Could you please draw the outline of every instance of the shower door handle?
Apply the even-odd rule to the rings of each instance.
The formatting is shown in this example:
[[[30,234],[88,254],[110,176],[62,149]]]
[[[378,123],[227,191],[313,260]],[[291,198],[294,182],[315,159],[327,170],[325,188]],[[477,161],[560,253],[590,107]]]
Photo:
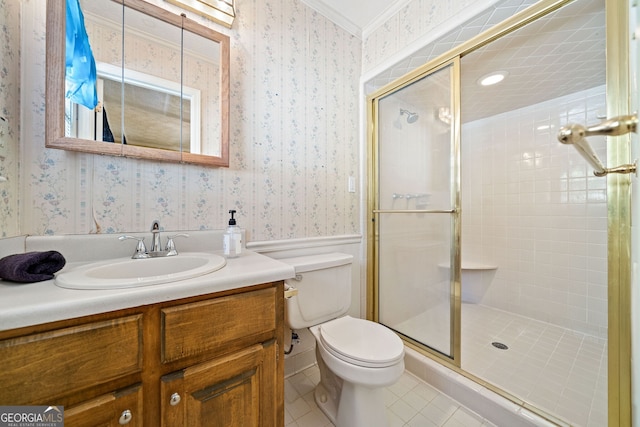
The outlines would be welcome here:
[[[638,120],[637,115],[627,115],[615,117],[604,121],[596,125],[586,128],[584,136],[594,136],[598,135],[609,136],[618,136],[633,132],[635,133],[636,131]]]
[[[560,143],[574,145],[575,149],[595,168],[594,175],[599,176],[605,176],[609,173],[636,173],[636,163],[623,165],[612,168],[606,168],[602,163],[593,150],[586,139],[586,137],[593,136],[620,136],[637,130],[638,118],[636,114],[615,117],[604,121],[594,126],[587,127],[577,124],[570,124],[561,128],[557,137]]]
[[[593,126],[587,127],[577,124],[570,124],[561,128],[558,135],[558,139],[565,144],[571,144],[582,138],[593,136],[620,136],[632,132],[636,132],[638,120],[637,115],[626,115],[612,118]]]
[[[612,118],[604,121],[597,125],[587,129],[587,134],[597,135],[618,136],[633,132],[636,133],[638,121],[637,113],[632,115],[625,115]]]

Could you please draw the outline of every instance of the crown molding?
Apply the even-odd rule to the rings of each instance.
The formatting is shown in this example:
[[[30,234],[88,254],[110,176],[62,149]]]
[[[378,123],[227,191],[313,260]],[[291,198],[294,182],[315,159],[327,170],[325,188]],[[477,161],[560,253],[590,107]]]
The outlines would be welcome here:
[[[389,20],[394,16],[402,9],[408,5],[412,0],[395,0],[389,7],[363,27],[361,33],[361,37],[363,41],[373,32]]]
[[[328,6],[327,4],[320,0],[300,0],[305,4],[330,20],[351,34],[362,40],[362,29],[356,24],[334,9]]]

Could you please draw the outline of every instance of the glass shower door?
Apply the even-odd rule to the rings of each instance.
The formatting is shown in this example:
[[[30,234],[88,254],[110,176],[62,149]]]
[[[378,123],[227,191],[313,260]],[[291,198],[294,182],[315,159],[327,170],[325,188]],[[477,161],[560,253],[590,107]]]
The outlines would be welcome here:
[[[458,272],[459,257],[453,248],[458,248],[458,180],[457,164],[458,148],[455,124],[452,120],[456,95],[452,90],[458,68],[457,60],[416,78],[404,87],[378,99],[374,109],[377,116],[375,135],[377,159],[377,186],[373,214],[376,242],[374,249],[377,275],[374,285],[376,295],[378,322],[396,331],[410,341],[453,360],[458,360],[459,343],[455,333],[459,319],[459,283]]]

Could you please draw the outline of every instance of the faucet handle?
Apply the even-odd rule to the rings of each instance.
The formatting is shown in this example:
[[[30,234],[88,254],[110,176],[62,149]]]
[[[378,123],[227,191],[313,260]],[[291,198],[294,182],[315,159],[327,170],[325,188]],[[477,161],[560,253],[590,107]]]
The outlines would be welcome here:
[[[141,259],[148,258],[151,256],[147,252],[146,248],[144,244],[144,237],[140,238],[128,235],[119,236],[119,240],[122,241],[130,239],[137,240],[138,242],[134,253],[131,259]]]
[[[189,235],[185,233],[181,233],[171,236],[169,236],[167,242],[165,250],[167,251],[167,255],[165,256],[170,256],[177,255],[178,253],[175,246],[174,239],[174,238],[181,237],[189,237]]]

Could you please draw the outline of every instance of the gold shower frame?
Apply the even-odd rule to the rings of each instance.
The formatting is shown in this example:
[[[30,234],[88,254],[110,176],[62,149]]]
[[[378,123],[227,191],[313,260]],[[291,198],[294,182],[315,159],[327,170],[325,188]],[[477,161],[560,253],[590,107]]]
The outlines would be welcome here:
[[[624,427],[632,425],[631,407],[631,177],[614,174],[607,177],[608,249],[608,425]],[[377,104],[379,99],[405,87],[415,81],[493,41],[526,25],[574,1],[570,0],[542,0],[532,6],[438,57],[371,94],[367,98],[368,191],[367,201],[367,318],[378,321],[377,268],[376,254],[378,241],[377,224],[378,191]],[[631,85],[629,67],[629,0],[605,0],[606,16],[606,83],[607,117],[630,114],[629,96]],[[418,343],[405,340],[406,345],[518,404],[553,422],[559,422],[553,416],[460,368],[460,258],[460,230],[458,213],[454,213],[458,225],[453,227],[454,234],[451,257],[454,268],[454,289],[452,293],[454,310],[451,327],[454,358],[450,359]],[[607,137],[607,164],[630,164],[630,136]],[[459,151],[459,140],[453,140],[456,158],[452,186],[458,211],[460,198]],[[460,96],[454,96],[454,127],[452,138],[460,138]],[[452,94],[460,94],[459,72],[453,81]]]

